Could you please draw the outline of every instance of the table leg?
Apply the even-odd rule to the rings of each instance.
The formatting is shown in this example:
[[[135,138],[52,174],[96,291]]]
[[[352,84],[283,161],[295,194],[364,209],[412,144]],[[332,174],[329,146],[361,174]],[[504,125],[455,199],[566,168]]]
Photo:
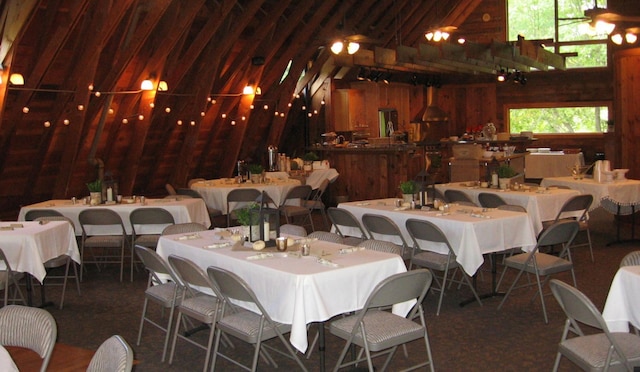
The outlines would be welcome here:
[[[323,372],[325,371],[325,337],[325,331],[324,322],[320,322],[318,325],[318,333],[319,337],[318,338],[318,342],[319,346],[318,346],[320,362],[320,371]]]
[[[480,299],[484,299],[494,297],[503,296],[506,294],[502,292],[498,292],[496,287],[497,283],[497,253],[492,251],[491,256],[492,261],[491,264],[491,271],[492,283],[491,292],[483,294],[479,294],[478,296]],[[459,305],[461,307],[465,306],[476,301],[476,299],[473,295],[472,297],[466,300],[462,301]],[[477,279],[476,278],[477,274],[474,274],[473,281],[474,288],[476,288],[476,283]]]
[[[610,246],[620,244],[631,243],[636,242],[640,242],[640,240],[635,238],[635,205],[631,205],[631,216],[632,220],[631,225],[632,223],[631,239],[621,240],[620,237],[620,224],[619,219],[621,215],[620,212],[621,207],[619,204],[617,207],[617,212],[615,216],[616,224],[616,240],[612,242],[607,243],[606,246]]]

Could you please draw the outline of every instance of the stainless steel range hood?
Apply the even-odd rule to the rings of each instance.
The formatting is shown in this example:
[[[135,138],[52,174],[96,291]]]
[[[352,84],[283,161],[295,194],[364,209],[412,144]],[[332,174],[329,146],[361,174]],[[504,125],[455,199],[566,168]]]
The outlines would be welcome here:
[[[433,86],[429,86],[427,89],[427,106],[423,114],[422,119],[423,122],[441,122],[448,121],[448,117],[446,113],[442,109],[437,106],[437,92]]]

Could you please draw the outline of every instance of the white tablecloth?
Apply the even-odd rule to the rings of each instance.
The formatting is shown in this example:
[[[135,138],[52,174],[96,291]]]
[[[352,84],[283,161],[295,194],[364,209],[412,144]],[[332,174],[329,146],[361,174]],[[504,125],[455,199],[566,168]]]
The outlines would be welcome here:
[[[300,181],[293,179],[286,179],[272,178],[268,183],[256,184],[250,182],[239,184],[235,183],[235,179],[219,179],[202,181],[192,184],[191,188],[199,192],[202,196],[208,206],[219,210],[224,214],[227,214],[227,196],[232,190],[240,188],[253,188],[261,191],[265,191],[273,200],[276,205],[280,205],[284,200],[289,190],[298,185],[300,185]]]
[[[626,266],[620,268],[613,279],[607,298],[603,312],[603,316],[611,332],[629,332],[629,323],[640,330],[640,266]]]
[[[129,216],[133,210],[140,208],[159,207],[168,210],[174,218],[175,223],[197,222],[202,224],[207,228],[211,226],[211,221],[203,200],[198,198],[184,198],[178,197],[175,199],[146,199],[145,206],[140,203],[105,204],[97,206],[93,206],[85,205],[79,202],[74,204],[69,200],[52,200],[34,204],[27,206],[21,208],[18,219],[23,221],[27,211],[33,209],[51,209],[59,212],[70,219],[74,222],[77,235],[81,235],[82,230],[78,219],[80,212],[88,208],[108,208],[118,213],[122,219],[127,233],[131,233],[131,226]],[[161,233],[165,225],[158,226],[154,225],[145,225],[144,228],[136,226],[136,233],[141,234],[154,234]],[[115,232],[104,227],[97,230],[92,230],[90,234],[111,234]],[[120,233],[118,230],[114,233]]]
[[[592,178],[585,178],[581,180],[575,180],[571,177],[552,177],[541,180],[541,186],[561,185],[566,186],[579,191],[583,194],[591,194],[595,197],[591,207],[592,210],[600,206],[601,200],[607,197],[622,205],[635,204],[640,203],[640,180],[618,180],[606,183],[598,183]]]
[[[543,153],[534,153],[528,154],[525,158],[525,178],[541,178],[552,177],[571,176],[571,169],[577,165],[584,166],[584,158],[582,153],[572,154],[566,154],[561,151],[553,151],[555,152]]]
[[[41,282],[46,277],[46,270],[42,264],[49,260],[65,254],[71,257],[77,263],[81,262],[79,251],[73,229],[66,221],[52,221],[41,225],[39,222],[0,222],[0,227],[6,228],[12,225],[17,226],[21,225],[24,227],[15,227],[11,230],[0,229],[0,247],[4,252],[13,271],[28,273]]]
[[[489,193],[493,193],[499,196],[509,204],[518,205],[524,207],[529,215],[535,232],[538,233],[542,230],[542,222],[547,221],[554,220],[557,214],[565,202],[572,197],[580,194],[580,192],[575,190],[558,189],[552,190],[521,190],[517,191],[463,186],[464,183],[449,183],[447,184],[437,184],[435,188],[443,193],[448,189],[452,189],[461,191],[469,195],[474,202],[479,205],[478,195],[484,192]]]
[[[321,241],[311,243],[311,256],[299,258],[280,253],[273,253],[274,257],[260,260],[247,260],[247,257],[255,255],[260,252],[247,250],[235,251],[229,247],[212,249],[202,248],[215,242],[221,242],[216,229],[198,233],[201,238],[190,240],[177,240],[178,235],[163,236],[159,242],[157,251],[164,259],[173,254],[190,259],[204,269],[210,266],[217,266],[234,272],[247,282],[272,318],[276,321],[292,325],[290,340],[294,347],[303,352],[308,348],[306,324],[313,322],[325,321],[336,315],[356,310],[361,308],[372,290],[380,281],[394,274],[407,271],[400,256],[374,251],[362,251],[346,254],[338,254],[339,249],[347,246]],[[328,254],[322,257],[340,266],[338,267],[327,266],[317,262],[317,256],[323,253]],[[407,314],[409,305],[394,307],[394,312]]]
[[[317,189],[326,178],[331,182],[333,182],[338,178],[339,174],[336,169],[332,168],[328,169],[316,169],[312,171],[306,179],[306,183],[304,184],[310,185],[313,189]]]
[[[362,202],[341,203],[337,206],[350,211],[362,222],[362,215],[366,213],[383,215],[388,217],[396,223],[402,232],[407,244],[412,245],[412,241],[405,227],[406,220],[412,218],[425,220],[433,223],[441,229],[447,237],[457,257],[457,261],[469,275],[473,275],[484,261],[483,254],[501,251],[510,248],[520,247],[527,252],[536,245],[536,236],[528,215],[524,213],[492,209],[484,214],[490,218],[478,218],[462,211],[474,211],[480,214],[482,209],[452,205],[449,215],[445,215],[438,211],[408,210],[396,210],[393,199],[381,199]],[[440,253],[447,253],[447,247],[432,244],[422,247]],[[348,235],[359,236],[359,232],[345,228]]]
[[[19,371],[13,360],[7,350],[1,345],[0,346],[0,369],[4,372],[17,372]]]

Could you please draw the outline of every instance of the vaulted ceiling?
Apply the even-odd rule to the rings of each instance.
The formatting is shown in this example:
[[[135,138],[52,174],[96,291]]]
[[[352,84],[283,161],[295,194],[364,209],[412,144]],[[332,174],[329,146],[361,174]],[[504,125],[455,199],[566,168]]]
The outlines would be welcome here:
[[[269,143],[284,146],[287,139],[300,138],[301,124],[307,115],[302,109],[317,92],[324,89],[328,76],[356,74],[349,66],[366,65],[430,72],[468,73],[468,64],[456,69],[456,57],[437,68],[436,62],[414,60],[426,30],[434,26],[457,26],[470,43],[489,45],[494,41],[504,40],[504,2],[500,0],[386,0],[371,1],[341,0],[306,1],[288,0],[1,0],[3,40],[0,49],[3,66],[0,89],[0,197],[4,198],[0,207],[7,208],[47,198],[63,198],[86,194],[85,183],[105,173],[118,179],[122,194],[156,194],[168,182],[181,186],[192,177],[231,177],[236,159],[259,158]],[[369,40],[354,57],[334,57],[326,48],[334,38],[362,34]],[[17,87],[7,82],[11,73],[22,73],[26,84]],[[544,67],[558,62],[547,61],[538,66],[535,57],[524,57],[523,66]],[[261,88],[262,95],[241,95],[247,84]],[[142,81],[150,78],[156,89],[149,91],[139,89]],[[390,50],[397,51],[392,61],[379,59]],[[157,90],[159,80],[167,83],[168,91]],[[473,57],[469,64],[478,66],[484,57]],[[458,57],[462,50],[440,51]],[[494,44],[491,50],[503,48],[504,44]]]

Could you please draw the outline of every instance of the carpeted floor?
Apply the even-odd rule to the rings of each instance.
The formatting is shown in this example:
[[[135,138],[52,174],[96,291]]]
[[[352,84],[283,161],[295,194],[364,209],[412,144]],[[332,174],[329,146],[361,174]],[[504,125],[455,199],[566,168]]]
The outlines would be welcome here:
[[[548,371],[552,368],[565,317],[552,296],[546,297],[550,323],[545,325],[539,301],[530,301],[535,290],[526,289],[515,292],[499,312],[496,308],[501,298],[491,298],[484,301],[482,307],[475,303],[460,308],[459,302],[469,297],[470,292],[465,289],[458,290],[454,287],[446,292],[441,313],[436,317],[437,291],[428,295],[425,302],[429,334],[436,371]],[[146,279],[141,270],[136,274],[134,282],[118,282],[116,269],[99,272],[91,267],[82,284],[82,296],[78,296],[73,287],[69,286],[64,309],[48,308],[58,322],[58,341],[95,350],[102,341],[114,334],[121,334],[133,347],[138,361],[135,371],[195,371],[203,369],[204,351],[179,340],[173,365],[160,362],[163,338],[163,332],[147,324],[140,346],[136,344]],[[615,239],[615,227],[612,216],[601,210],[593,213],[590,225],[594,242],[595,263],[591,262],[587,247],[578,248],[573,251],[579,289],[586,293],[599,308],[603,307],[610,284],[621,258],[631,250],[640,249],[638,245],[630,244],[615,245],[607,247],[606,243]],[[400,353],[394,357],[390,370],[396,370],[425,357],[424,344],[416,342],[409,344],[409,360]],[[327,333],[327,369],[332,368],[343,342]],[[479,292],[488,292],[491,277],[486,263],[482,274],[478,279]],[[236,349],[230,352],[246,360],[250,357],[251,349],[236,341]],[[314,350],[310,359],[304,361],[309,370],[319,371],[318,351]],[[278,356],[279,370],[299,370],[294,363]],[[60,293],[58,288],[51,288],[47,293],[48,299],[58,302]],[[237,370],[238,368],[220,360],[217,366],[220,371]],[[578,368],[565,359],[559,368],[563,371],[572,371]],[[622,237],[630,236],[630,224],[622,224]],[[556,277],[570,283],[569,274],[560,274]],[[193,338],[204,340],[207,332],[201,332]],[[162,315],[154,305],[153,312],[158,318]],[[275,369],[262,363],[261,370]],[[311,338],[315,333],[313,326],[309,333]]]

